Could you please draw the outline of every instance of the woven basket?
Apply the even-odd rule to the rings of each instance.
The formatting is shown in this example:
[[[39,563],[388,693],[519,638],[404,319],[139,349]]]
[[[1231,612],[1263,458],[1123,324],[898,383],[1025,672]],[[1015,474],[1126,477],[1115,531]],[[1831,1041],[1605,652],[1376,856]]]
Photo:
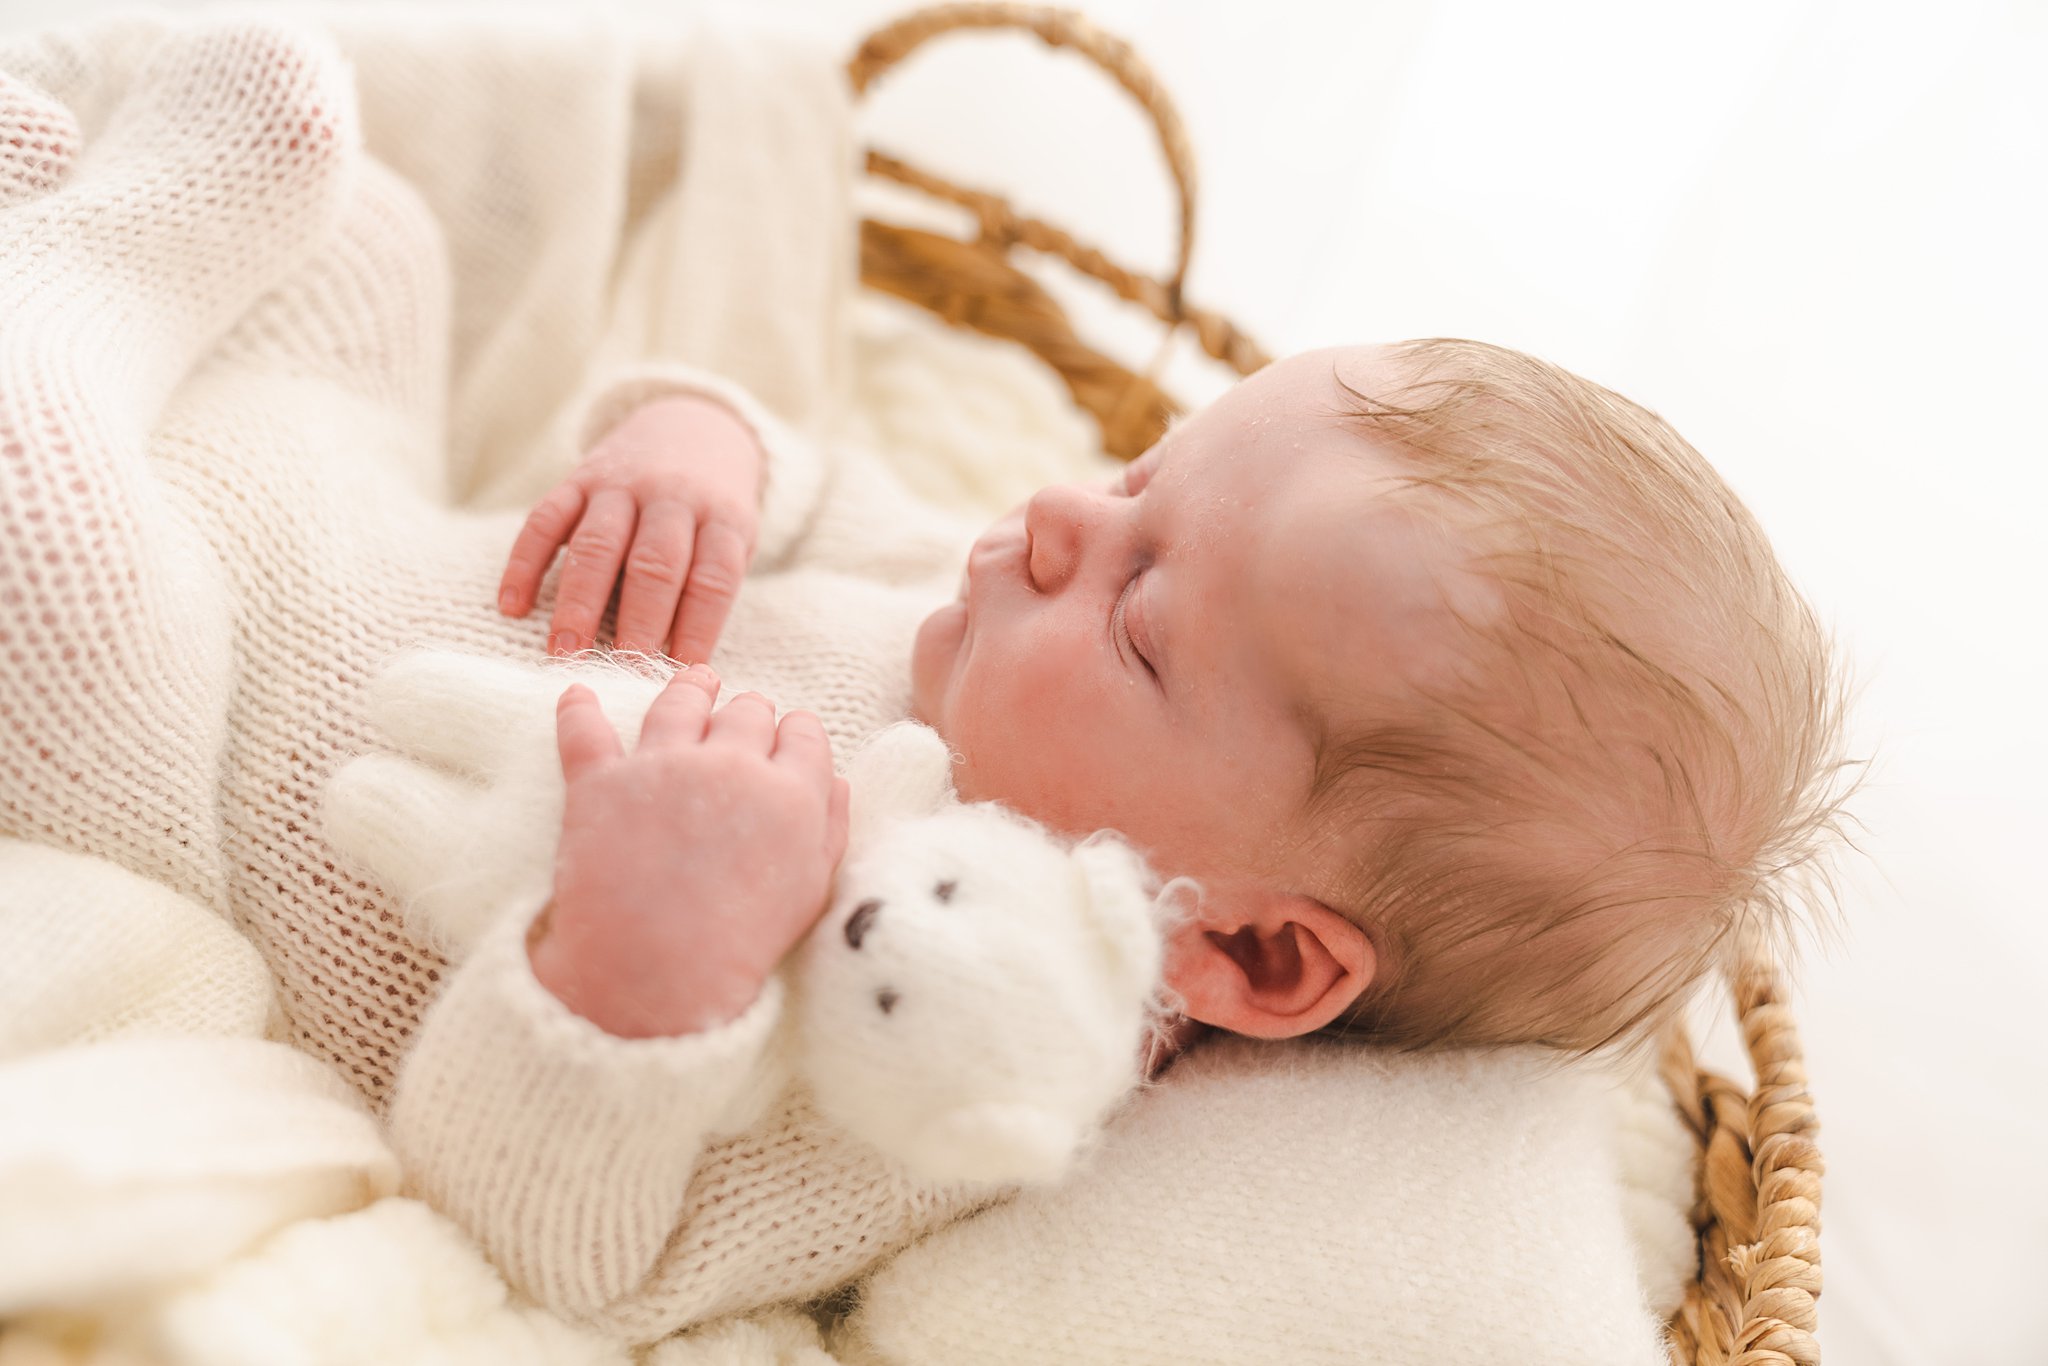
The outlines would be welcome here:
[[[870,219],[860,226],[863,283],[921,306],[952,324],[1021,344],[1045,360],[1099,425],[1106,451],[1127,461],[1146,450],[1180,408],[1159,385],[1082,342],[1051,295],[1009,259],[1019,246],[1060,258],[1174,329],[1189,325],[1206,353],[1242,376],[1261,368],[1270,357],[1222,315],[1191,305],[1182,291],[1193,241],[1195,185],[1192,155],[1183,125],[1156,77],[1125,43],[1071,12],[1025,4],[946,4],[911,13],[871,34],[847,65],[854,91],[865,94],[881,76],[930,39],[961,30],[1019,30],[1081,53],[1124,88],[1150,115],[1178,190],[1179,244],[1172,272],[1164,282],[1125,269],[1060,229],[1019,213],[992,191],[957,186],[875,150],[866,154],[867,171],[970,211],[979,231],[972,241]],[[1813,1366],[1820,1358],[1814,1335],[1820,1289],[1819,1209],[1822,1162],[1798,1036],[1776,969],[1759,949],[1741,951],[1729,983],[1755,1079],[1754,1090],[1698,1066],[1683,1027],[1674,1027],[1662,1041],[1660,1073],[1699,1148],[1692,1219],[1697,1235],[1698,1271],[1669,1327],[1672,1360],[1685,1366]]]

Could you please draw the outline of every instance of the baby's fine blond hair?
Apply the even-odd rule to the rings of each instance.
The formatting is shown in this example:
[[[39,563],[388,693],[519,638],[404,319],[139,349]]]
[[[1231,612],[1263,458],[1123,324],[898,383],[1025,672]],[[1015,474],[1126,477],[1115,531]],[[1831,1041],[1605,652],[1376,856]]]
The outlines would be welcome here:
[[[1803,905],[1821,902],[1843,798],[1842,679],[1816,615],[1790,584],[1759,525],[1709,464],[1656,414],[1556,366],[1496,345],[1438,338],[1389,348],[1399,392],[1367,394],[1341,380],[1358,405],[1343,418],[1400,456],[1412,473],[1400,494],[1466,548],[1490,608],[1456,611],[1467,644],[1462,669],[1406,695],[1394,721],[1345,731],[1341,704],[1326,710],[1309,813],[1314,829],[1334,830],[1350,857],[1340,899],[1372,936],[1381,961],[1374,981],[1342,1028],[1400,1047],[1535,1042],[1581,1051],[1641,1037],[1668,1017],[1735,938],[1755,934],[1783,944]]]

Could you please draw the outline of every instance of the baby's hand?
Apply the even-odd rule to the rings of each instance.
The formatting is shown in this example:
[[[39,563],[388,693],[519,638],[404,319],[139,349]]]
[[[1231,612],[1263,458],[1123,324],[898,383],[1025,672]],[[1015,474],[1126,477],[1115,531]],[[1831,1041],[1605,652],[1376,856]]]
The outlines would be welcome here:
[[[528,943],[535,977],[569,1008],[617,1037],[663,1037],[711,1029],[744,1013],[782,958],[823,914],[831,879],[847,844],[848,785],[834,774],[829,740],[815,715],[795,710],[776,722],[773,704],[759,693],[743,693],[713,714],[719,682],[708,666],[697,665],[676,674],[646,712],[637,748],[628,756],[592,691],[579,685],[564,692],[557,709],[558,747],[567,788],[552,903]]]
[[[590,645],[624,566],[615,642],[618,649],[665,653],[684,662],[708,660],[738,593],[755,548],[763,453],[753,433],[723,404],[693,396],[675,396],[646,403],[608,432],[574,471],[535,506],[517,537],[500,587],[499,610],[516,617],[530,611],[541,580],[562,542],[568,542],[548,644],[549,653],[566,654]]]

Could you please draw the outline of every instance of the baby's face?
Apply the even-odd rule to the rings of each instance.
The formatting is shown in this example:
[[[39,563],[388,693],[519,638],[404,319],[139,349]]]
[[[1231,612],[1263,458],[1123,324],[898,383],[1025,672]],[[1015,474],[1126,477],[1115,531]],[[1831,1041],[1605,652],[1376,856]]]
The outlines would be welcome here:
[[[914,710],[964,758],[954,774],[964,800],[998,800],[1068,834],[1115,827],[1146,852],[1162,875],[1255,880],[1312,896],[1335,883],[1337,850],[1302,849],[1302,803],[1313,779],[1315,717],[1361,724],[1435,672],[1456,666],[1455,638],[1441,585],[1463,579],[1461,550],[1388,496],[1398,457],[1369,443],[1337,415],[1348,401],[1335,376],[1370,394],[1396,387],[1376,347],[1308,352],[1266,368],[1175,428],[1123,474],[1101,485],[1051,485],[990,527],[972,549],[961,595],[922,623],[914,652]]]

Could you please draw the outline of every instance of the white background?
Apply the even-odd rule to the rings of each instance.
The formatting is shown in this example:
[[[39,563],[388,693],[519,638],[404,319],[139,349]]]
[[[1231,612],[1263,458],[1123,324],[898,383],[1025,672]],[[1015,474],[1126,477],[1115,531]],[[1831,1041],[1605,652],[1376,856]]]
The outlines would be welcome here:
[[[1828,1158],[1822,1340],[1829,1363],[2048,1362],[2048,1187],[2041,1010],[2048,956],[2043,617],[2048,277],[2048,4],[1958,0],[1903,6],[1830,0],[1722,0],[1712,4],[1089,0],[1090,16],[1133,42],[1179,101],[1201,163],[1199,241],[1190,295],[1229,313],[1276,353],[1354,340],[1465,334],[1554,359],[1659,410],[1726,471],[1838,635],[1860,682],[1855,751],[1875,761],[1859,804],[1861,854],[1845,864],[1842,932],[1814,947],[1798,997]],[[999,189],[1137,267],[1166,265],[1173,207],[1147,125],[1081,62],[1019,39],[956,39],[920,54],[878,90],[869,118],[875,141],[967,183]],[[789,0],[745,9],[852,41],[904,6],[875,0]],[[0,0],[6,27],[110,9],[104,0]],[[696,5],[624,0],[643,23],[682,23]],[[1189,370],[1181,388],[1198,397],[1218,380]]]

